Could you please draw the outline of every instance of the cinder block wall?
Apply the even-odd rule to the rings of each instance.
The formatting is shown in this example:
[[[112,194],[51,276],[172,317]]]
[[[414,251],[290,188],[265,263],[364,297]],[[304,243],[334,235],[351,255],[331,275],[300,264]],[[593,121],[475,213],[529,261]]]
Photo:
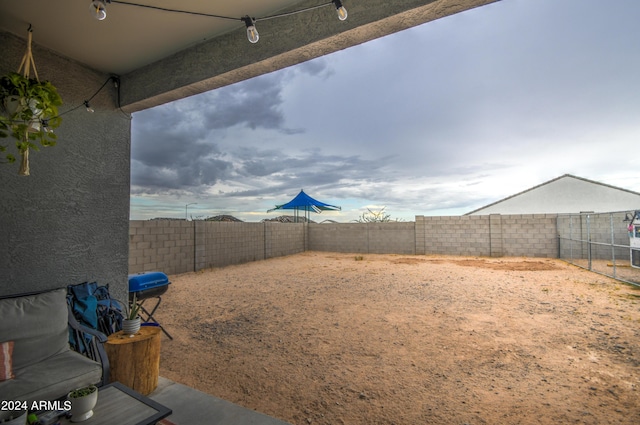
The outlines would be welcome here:
[[[367,223],[366,227],[369,245],[368,250],[369,253],[387,254],[415,254],[415,222],[390,222],[388,223]]]
[[[131,221],[129,231],[129,274],[156,270],[171,274],[184,273],[214,267],[218,267],[304,252],[306,236],[304,224],[262,223],[239,223],[168,220],[153,220],[149,221]]]
[[[417,216],[414,222],[318,224],[264,223],[234,223],[194,221],[132,221],[130,233],[130,272],[158,270],[171,274],[241,263],[303,252],[307,250],[354,253],[431,254],[449,255],[559,257],[557,218],[556,214],[524,215],[493,215],[484,216],[459,216],[439,217]]]
[[[502,216],[497,214],[485,216],[416,216],[416,223],[404,223],[400,222],[382,223],[309,224],[309,249],[319,251],[366,253],[424,254],[457,255],[556,257],[558,253],[556,215],[514,215]]]
[[[427,254],[456,255],[467,255],[490,256],[491,252],[490,225],[489,216],[442,216],[438,217],[426,216],[416,216],[416,230],[421,233],[416,233],[416,252]]]
[[[534,215],[514,215],[502,216],[502,227],[503,251],[505,256],[517,256],[540,257],[556,258],[559,256],[558,245],[557,214],[536,214]]]
[[[196,229],[196,239],[198,243],[196,251],[196,270],[261,260],[265,259],[265,232],[263,223],[215,222],[195,221]],[[204,235],[204,241],[198,240],[199,235]]]
[[[560,247],[559,256],[561,258],[586,258],[587,244],[574,241],[570,241],[570,239],[582,239],[587,236],[582,230],[582,225],[583,221],[581,217],[577,215],[559,215],[557,220],[559,243]]]
[[[604,246],[595,244],[591,245],[591,259],[612,259],[613,255],[617,259],[629,257],[629,238],[627,228],[628,223],[624,222],[625,212],[617,212],[615,213],[587,214],[564,214],[558,216],[558,234],[560,239],[560,258],[588,259],[589,255],[589,245],[586,241],[590,240],[596,243],[623,245],[626,247],[617,247],[612,251],[611,246]],[[586,242],[572,241],[568,239],[580,239]]]
[[[302,223],[292,223],[264,222],[265,241],[265,252],[264,257],[269,258],[290,255],[306,251],[305,245],[306,239],[305,231],[306,225]]]
[[[502,215],[495,214],[483,216],[416,217],[416,253],[454,255],[503,256],[521,256],[554,258],[558,256],[558,244],[555,214],[527,215]]]
[[[152,220],[150,221],[131,221],[129,232],[129,274],[138,273],[147,271],[160,270],[170,274],[182,273],[194,270],[194,222],[180,221],[162,221]]]
[[[589,228],[591,240],[595,242],[610,244],[612,243],[620,245],[629,245],[628,224],[624,222],[625,215],[624,211],[619,213],[605,214],[589,214]],[[610,246],[592,245],[592,258],[601,259],[611,259],[614,254],[616,258],[629,258],[629,248],[615,248],[615,253]]]
[[[315,251],[323,251],[355,253],[376,253],[415,254],[415,222],[389,222],[387,223],[370,223],[308,224],[308,231],[309,236],[308,249]]]
[[[367,253],[369,244],[367,228],[367,223],[352,223],[328,224],[330,223],[318,224],[310,223],[308,226],[308,249],[312,251],[323,251],[353,253]]]

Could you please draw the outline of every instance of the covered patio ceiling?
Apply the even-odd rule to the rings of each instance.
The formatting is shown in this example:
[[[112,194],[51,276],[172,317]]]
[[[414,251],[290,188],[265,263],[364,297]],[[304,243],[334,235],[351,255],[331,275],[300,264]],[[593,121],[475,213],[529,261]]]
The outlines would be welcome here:
[[[129,113],[237,82],[299,63],[433,20],[493,2],[498,0],[402,0],[390,2],[386,0],[342,0],[349,13],[347,21],[338,20],[335,5],[329,0],[239,0],[233,1],[159,0],[106,1],[107,18],[100,21],[93,18],[90,12],[91,0],[58,0],[51,2],[40,0],[3,0],[0,4],[0,29],[24,38],[30,24],[33,29],[33,39],[35,43],[101,72],[120,76],[122,85],[122,106]],[[257,18],[256,26],[260,34],[260,41],[254,45],[247,40],[245,24],[240,19],[245,16]],[[278,14],[287,15],[272,19],[259,19]],[[160,9],[172,9],[195,13],[179,13]],[[227,19],[203,15],[218,15],[235,19]],[[287,14],[304,9],[312,9],[301,13]]]

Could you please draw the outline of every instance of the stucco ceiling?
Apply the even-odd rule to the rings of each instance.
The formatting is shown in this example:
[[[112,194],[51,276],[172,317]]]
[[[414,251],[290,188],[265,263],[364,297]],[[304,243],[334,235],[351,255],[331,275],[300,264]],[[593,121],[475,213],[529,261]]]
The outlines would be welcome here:
[[[91,16],[90,9],[91,0],[1,0],[0,5],[0,28],[25,38],[30,24],[33,29],[33,42],[101,71],[109,73],[123,74],[159,60],[184,49],[225,33],[245,27],[242,21],[190,15],[143,8],[120,3],[107,4],[107,18],[99,22]],[[215,0],[211,1],[193,0],[132,0],[132,3],[145,4],[165,8],[240,18],[246,15],[257,17],[267,16],[295,6],[301,0],[235,0],[231,1]],[[320,0],[318,4],[327,3]]]

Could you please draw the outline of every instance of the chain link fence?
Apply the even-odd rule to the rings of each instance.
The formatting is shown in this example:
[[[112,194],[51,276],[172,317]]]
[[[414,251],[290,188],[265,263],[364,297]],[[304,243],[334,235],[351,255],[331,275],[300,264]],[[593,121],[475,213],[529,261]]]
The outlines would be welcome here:
[[[640,286],[640,268],[632,266],[632,258],[640,256],[640,249],[631,249],[632,234],[629,227],[637,211],[622,211],[621,212],[599,213],[564,214],[558,215],[557,222],[560,258],[574,265],[635,285]],[[636,266],[640,265],[638,261],[634,261]]]

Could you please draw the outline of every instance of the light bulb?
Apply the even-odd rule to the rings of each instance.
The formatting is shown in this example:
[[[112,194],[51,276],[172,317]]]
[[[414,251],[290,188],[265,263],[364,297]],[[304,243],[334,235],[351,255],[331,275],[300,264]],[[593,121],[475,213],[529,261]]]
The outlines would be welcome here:
[[[341,7],[337,9],[337,11],[339,20],[343,21],[347,19],[348,15],[347,10],[343,7]]]
[[[48,127],[49,123],[48,120],[44,119],[42,121],[41,119],[42,128],[42,132],[45,133],[53,133],[53,131],[52,129]]]
[[[348,15],[346,8],[343,7],[341,1],[339,0],[334,0],[333,3],[335,4],[339,20],[343,21],[347,19]]]
[[[258,42],[259,40],[259,35],[257,30],[254,24],[255,20],[254,19],[249,17],[250,16],[246,16],[242,18],[242,19],[246,26],[247,37],[250,42],[254,44]]]
[[[90,11],[93,17],[98,20],[103,20],[107,17],[106,10],[106,5],[104,1],[105,0],[93,0],[91,4],[90,5]]]
[[[30,133],[39,133],[41,130],[41,124],[40,120],[38,120],[34,119],[34,120],[29,121],[27,127],[27,132]]]
[[[254,25],[247,27],[247,36],[249,41],[254,44],[258,42],[259,40],[259,35]]]

